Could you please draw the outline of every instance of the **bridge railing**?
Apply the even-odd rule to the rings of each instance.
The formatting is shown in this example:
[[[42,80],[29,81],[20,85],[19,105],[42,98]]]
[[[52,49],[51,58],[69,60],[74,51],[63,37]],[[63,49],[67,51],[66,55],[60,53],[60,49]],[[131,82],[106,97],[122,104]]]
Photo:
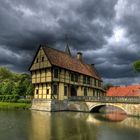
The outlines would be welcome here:
[[[97,102],[112,103],[133,103],[140,104],[140,97],[105,97],[107,96],[100,97],[86,96],[73,96],[69,97],[69,100],[74,101],[92,101],[93,103],[93,101]]]

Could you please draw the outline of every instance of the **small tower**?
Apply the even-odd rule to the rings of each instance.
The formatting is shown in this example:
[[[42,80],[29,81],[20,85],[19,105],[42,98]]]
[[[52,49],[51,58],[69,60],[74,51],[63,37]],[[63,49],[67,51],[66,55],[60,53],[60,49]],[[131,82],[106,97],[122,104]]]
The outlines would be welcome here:
[[[66,53],[71,56],[71,53],[68,43],[65,48],[65,53]]]
[[[71,56],[71,52],[68,44],[68,38],[66,34],[65,38],[66,42],[65,53],[66,53]]]

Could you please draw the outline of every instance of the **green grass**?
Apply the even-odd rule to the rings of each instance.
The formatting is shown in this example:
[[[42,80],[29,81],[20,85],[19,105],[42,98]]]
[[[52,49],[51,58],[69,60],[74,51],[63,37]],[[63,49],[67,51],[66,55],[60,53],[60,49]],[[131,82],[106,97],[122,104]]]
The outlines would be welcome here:
[[[0,102],[0,109],[28,109],[32,106],[31,105],[30,103],[14,103],[4,102]]]

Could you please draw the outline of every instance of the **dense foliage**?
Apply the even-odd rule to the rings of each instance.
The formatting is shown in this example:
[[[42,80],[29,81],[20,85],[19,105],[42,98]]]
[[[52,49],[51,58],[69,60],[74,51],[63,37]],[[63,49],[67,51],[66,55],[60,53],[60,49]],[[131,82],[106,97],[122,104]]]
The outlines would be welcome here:
[[[140,60],[137,60],[139,61],[135,61],[133,64],[133,67],[136,72],[140,72]]]
[[[0,101],[8,101],[12,102],[17,101],[17,100],[23,98],[21,99],[28,97],[32,97],[33,95],[33,87],[31,83],[31,79],[30,75],[26,74],[22,74],[13,72],[6,68],[2,67],[0,69]]]
[[[104,90],[107,90],[111,87],[113,87],[113,84],[109,83],[108,83],[103,86]]]

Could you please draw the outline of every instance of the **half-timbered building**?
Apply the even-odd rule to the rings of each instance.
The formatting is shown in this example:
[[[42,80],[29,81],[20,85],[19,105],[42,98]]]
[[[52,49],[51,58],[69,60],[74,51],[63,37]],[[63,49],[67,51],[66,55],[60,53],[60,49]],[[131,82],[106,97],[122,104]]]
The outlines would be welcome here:
[[[72,96],[104,96],[104,92],[102,88],[102,82],[101,78],[97,72],[93,63],[90,65],[85,63],[82,57],[82,53],[78,52],[76,57],[72,57],[70,50],[67,44],[65,51],[56,50],[56,49],[48,47],[47,45],[41,45],[36,53],[36,54],[30,67],[30,71],[32,76],[32,84],[33,84],[35,88],[34,93],[34,98],[37,99],[53,99],[62,100],[67,99]]]

